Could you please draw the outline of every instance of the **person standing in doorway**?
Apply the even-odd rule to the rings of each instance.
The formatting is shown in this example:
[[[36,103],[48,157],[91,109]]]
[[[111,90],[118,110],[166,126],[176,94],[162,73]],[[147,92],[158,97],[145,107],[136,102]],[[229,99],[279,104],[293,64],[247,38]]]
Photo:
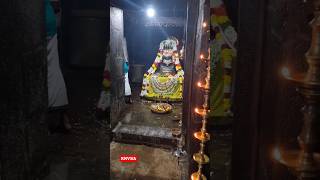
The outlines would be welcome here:
[[[103,74],[102,89],[97,105],[97,109],[96,116],[98,120],[103,121],[105,120],[108,125],[110,125],[110,118],[111,98],[111,85],[110,62],[110,44],[109,42],[106,54],[105,65]]]
[[[129,60],[128,56],[127,45],[126,38],[123,37],[122,42],[123,48],[122,46],[123,51],[124,63],[123,69],[125,77],[125,102],[128,104],[132,104],[132,100],[131,95],[132,97],[131,89],[129,81],[128,73],[129,71]]]
[[[130,88],[128,73],[129,69],[129,65],[128,61],[125,60],[124,63],[124,68],[123,66],[125,78],[125,102],[128,104],[132,104],[131,93],[131,86]]]
[[[65,82],[60,68],[59,55],[58,51],[57,28],[57,22],[55,13],[50,1],[49,0],[45,0],[45,19],[47,42],[47,72],[48,94],[48,101],[49,113],[58,113],[60,121],[58,127],[60,129],[69,131],[72,128],[70,124],[69,117],[67,110],[68,104],[68,100]],[[50,130],[55,132],[56,128]]]

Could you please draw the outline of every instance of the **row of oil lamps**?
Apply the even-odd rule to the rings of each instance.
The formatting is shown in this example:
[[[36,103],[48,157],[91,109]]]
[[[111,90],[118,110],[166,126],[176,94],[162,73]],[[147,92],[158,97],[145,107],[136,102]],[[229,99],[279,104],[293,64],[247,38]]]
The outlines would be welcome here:
[[[306,60],[309,66],[306,73],[292,75],[287,67],[282,68],[282,74],[286,80],[294,84],[305,99],[305,103],[303,109],[304,119],[304,124],[301,132],[298,138],[300,149],[294,150],[282,149],[278,147],[275,147],[273,153],[273,158],[278,162],[286,167],[296,176],[298,180],[320,180],[320,155],[317,151],[320,145],[320,139],[319,135],[320,129],[320,0],[314,0],[315,12],[314,11],[315,18],[311,21],[312,31],[311,47],[306,54]],[[204,91],[204,102],[201,108],[196,108],[195,113],[202,117],[202,127],[200,131],[194,133],[194,137],[200,141],[200,148],[199,152],[194,154],[193,159],[198,163],[198,171],[193,173],[190,178],[193,180],[205,180],[206,178],[203,173],[203,165],[209,163],[209,157],[204,152],[205,143],[210,140],[210,136],[206,130],[206,126],[209,109],[208,103],[210,86],[210,52],[209,57],[205,59],[204,55],[200,55],[200,59],[203,60],[207,63],[207,75],[205,79],[205,84],[198,82],[198,87]],[[207,27],[207,23],[203,23],[203,28]]]
[[[198,140],[200,141],[200,148],[198,152],[193,155],[193,159],[198,165],[198,170],[191,175],[191,179],[194,180],[205,180],[207,179],[202,170],[203,170],[203,165],[208,164],[210,160],[208,156],[204,153],[205,149],[205,143],[210,140],[210,135],[211,134],[207,133],[206,126],[207,122],[208,114],[210,111],[208,101],[209,103],[210,89],[210,51],[208,51],[209,53],[208,57],[206,59],[202,53],[200,56],[200,60],[201,60],[206,63],[207,67],[206,75],[205,79],[205,83],[203,84],[200,82],[197,83],[198,88],[200,88],[204,93],[204,102],[202,106],[202,108],[195,108],[195,112],[197,115],[202,117],[202,125],[201,129],[197,132],[194,133],[194,137]],[[207,27],[207,23],[205,21],[202,25],[204,29],[205,28]]]

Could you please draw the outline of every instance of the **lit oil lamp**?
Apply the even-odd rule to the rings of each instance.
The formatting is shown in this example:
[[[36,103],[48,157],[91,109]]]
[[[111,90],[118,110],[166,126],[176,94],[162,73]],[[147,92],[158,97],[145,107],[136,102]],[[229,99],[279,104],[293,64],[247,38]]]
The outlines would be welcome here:
[[[204,55],[202,53],[200,56],[201,61],[202,60],[204,59]]]
[[[320,0],[314,0],[314,18],[311,23],[312,31],[312,35],[310,47],[305,56],[306,61],[308,64],[308,69],[306,73],[297,73],[291,74],[288,68],[284,66],[281,70],[281,73],[286,80],[293,82],[295,86],[304,99],[304,107],[302,112],[304,115],[304,123],[301,131],[298,137],[299,149],[290,149],[280,150],[276,148],[273,153],[274,159],[286,167],[300,180],[320,180],[320,154],[315,150],[320,146],[319,125],[320,115],[319,111],[320,107],[320,41]]]
[[[195,108],[194,110],[196,114],[202,117],[202,125],[201,129],[193,134],[195,138],[199,140],[200,142],[200,148],[198,152],[194,154],[193,155],[193,159],[198,165],[198,171],[194,172],[191,176],[191,180],[206,180],[206,176],[204,175],[202,171],[204,165],[210,162],[210,161],[209,157],[205,154],[204,150],[205,146],[205,143],[210,140],[210,135],[211,134],[207,133],[206,126],[207,122],[208,114],[210,111],[208,105],[209,97],[210,77],[210,57],[207,58],[202,54],[200,54],[200,60],[205,60],[202,62],[206,63],[207,67],[207,72],[205,80],[205,84],[203,84],[199,81],[198,83],[197,81],[197,86],[203,90],[204,94],[204,101],[202,107],[203,108]],[[210,52],[209,55],[210,56]]]
[[[205,29],[207,27],[207,23],[205,22],[204,21],[202,25]]]
[[[201,82],[198,82],[197,85],[198,87],[202,88],[203,87]]]

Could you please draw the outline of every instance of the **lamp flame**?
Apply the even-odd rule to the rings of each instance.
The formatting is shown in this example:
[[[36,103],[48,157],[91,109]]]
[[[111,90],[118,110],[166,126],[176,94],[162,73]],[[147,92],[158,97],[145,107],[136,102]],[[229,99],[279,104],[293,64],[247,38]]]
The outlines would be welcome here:
[[[281,71],[281,72],[284,77],[289,78],[290,76],[290,72],[288,68],[287,67],[283,67]]]
[[[207,23],[205,22],[203,22],[203,26],[204,28],[207,27]]]
[[[278,147],[276,147],[273,151],[273,158],[278,161],[280,161],[282,159],[281,154],[281,153]]]
[[[197,108],[195,108],[195,112],[198,113],[199,113],[199,109]]]
[[[197,137],[197,133],[196,132],[192,135],[195,137]]]
[[[200,56],[200,59],[204,59],[204,55],[202,53]]]
[[[197,83],[198,87],[202,87],[202,86],[201,82],[199,82]]]

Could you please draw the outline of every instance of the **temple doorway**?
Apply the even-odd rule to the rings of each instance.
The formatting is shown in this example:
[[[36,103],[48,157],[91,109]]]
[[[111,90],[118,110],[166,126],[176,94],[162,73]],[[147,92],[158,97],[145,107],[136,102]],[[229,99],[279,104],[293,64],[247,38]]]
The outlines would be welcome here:
[[[182,98],[184,74],[183,67],[183,57],[185,37],[186,11],[187,3],[183,0],[178,1],[145,3],[142,1],[112,1],[110,9],[110,63],[111,85],[112,103],[111,121],[114,141],[153,145],[170,148],[176,146],[175,136],[181,133]]]
[[[184,70],[184,51],[186,35],[187,9],[187,0],[161,1],[133,1],[117,0],[110,3],[110,72],[111,109],[110,114],[112,134],[112,142],[110,146],[111,160],[111,177],[125,179],[145,177],[146,172],[149,178],[180,179],[182,174],[177,157],[183,153],[179,139],[182,131],[182,109],[184,76],[188,74]],[[135,154],[142,157],[137,167],[127,168],[123,163],[119,163],[119,156],[125,152]],[[165,161],[167,166],[160,167],[158,161]],[[154,159],[154,167],[152,162]]]

